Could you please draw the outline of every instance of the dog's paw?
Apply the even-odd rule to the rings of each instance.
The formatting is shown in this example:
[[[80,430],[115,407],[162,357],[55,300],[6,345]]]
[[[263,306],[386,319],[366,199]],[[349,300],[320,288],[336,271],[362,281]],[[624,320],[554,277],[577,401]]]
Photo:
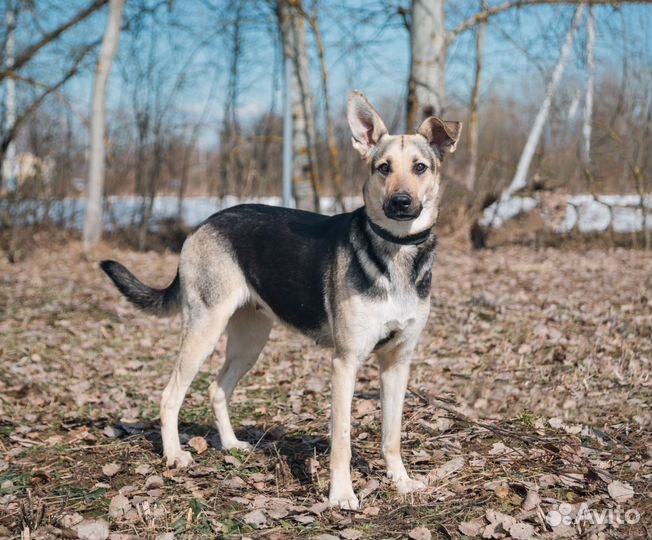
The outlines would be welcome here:
[[[183,469],[191,467],[195,461],[189,451],[181,451],[174,455],[167,456],[167,467],[172,468]]]
[[[329,495],[329,506],[347,510],[357,510],[359,507],[359,501],[352,489],[349,489],[336,492],[332,491]]]
[[[412,493],[412,492],[424,490],[426,488],[426,484],[418,480],[412,479],[406,476],[406,477],[395,479],[393,481],[395,487],[399,493],[404,494]]]
[[[245,441],[236,440],[221,444],[225,451],[226,450],[236,449],[249,452],[253,450],[253,446],[249,443]]]

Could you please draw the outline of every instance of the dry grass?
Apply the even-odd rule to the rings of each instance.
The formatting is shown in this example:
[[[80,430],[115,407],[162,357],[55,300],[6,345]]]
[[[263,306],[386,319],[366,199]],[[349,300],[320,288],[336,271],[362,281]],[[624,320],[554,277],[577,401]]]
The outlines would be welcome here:
[[[652,533],[652,412],[652,261],[645,253],[622,250],[591,250],[583,253],[508,247],[471,255],[444,241],[433,274],[433,309],[415,361],[404,421],[404,454],[410,470],[430,481],[426,493],[401,498],[384,479],[379,452],[378,370],[371,361],[361,370],[354,409],[354,484],[365,491],[361,512],[327,511],[321,503],[327,491],[328,471],[329,353],[277,326],[258,364],[236,392],[232,409],[237,432],[258,446],[251,455],[220,451],[208,406],[206,388],[223,357],[224,340],[196,380],[182,410],[183,437],[203,436],[213,447],[196,456],[197,467],[188,472],[166,471],[160,456],[157,403],[174,358],[180,321],[150,318],[130,308],[97,269],[96,261],[108,255],[119,259],[152,284],[163,284],[174,274],[177,258],[174,254],[137,254],[104,246],[88,258],[74,242],[63,247],[45,246],[19,264],[0,262],[0,536],[17,537],[29,527],[32,538],[78,537],[75,512],[90,520],[107,520],[114,538],[154,538],[169,531],[179,538],[303,538],[328,534],[335,538],[419,538],[418,526],[427,528],[434,538],[455,538],[475,530],[498,538],[509,535],[511,520],[534,527],[533,537],[649,538]],[[583,501],[598,509],[635,509],[642,514],[638,524],[596,526],[583,521],[576,526],[551,528],[543,519],[563,501],[577,509]],[[618,480],[633,487],[634,496],[619,504],[613,499]],[[125,508],[109,517],[110,501]]]

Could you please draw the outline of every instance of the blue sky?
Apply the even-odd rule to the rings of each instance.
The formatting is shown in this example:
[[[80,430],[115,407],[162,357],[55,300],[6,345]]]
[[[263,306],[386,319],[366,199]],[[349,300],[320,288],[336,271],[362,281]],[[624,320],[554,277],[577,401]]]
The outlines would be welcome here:
[[[388,114],[401,119],[396,105],[404,101],[409,62],[409,36],[395,12],[399,4],[365,0],[351,2],[322,0],[320,16],[326,51],[334,113],[340,114],[346,96],[352,88],[362,89]],[[191,59],[185,71],[189,80],[174,96],[173,103],[180,116],[196,117],[205,111],[209,126],[202,138],[208,145],[216,135],[224,107],[232,25],[207,7],[208,0],[177,0],[173,12],[159,15],[156,51],[161,60],[157,76],[164,101],[183,65]],[[494,94],[518,103],[538,102],[575,9],[571,6],[537,6],[513,10],[492,19],[486,34],[482,99]],[[242,120],[247,121],[268,110],[274,102],[278,113],[282,104],[278,49],[275,45],[274,16],[263,1],[256,17],[248,16],[243,27],[243,52],[238,110]],[[621,78],[623,57],[627,57],[631,69],[652,70],[652,6],[628,5],[617,10],[609,6],[595,6],[598,23],[596,53],[598,77]],[[135,42],[132,32],[123,36],[110,86],[110,107],[115,114],[130,116],[134,96],[145,91],[138,82],[136,66],[144,64],[147,59],[143,45],[152,38],[151,29],[145,28]],[[457,38],[450,49],[447,82],[451,102],[466,104],[472,81],[474,55],[473,32],[466,32]],[[585,29],[581,27],[562,87],[567,93],[581,90],[583,84]],[[67,86],[65,92],[81,113],[88,110],[93,75],[90,69]],[[67,37],[68,43],[102,34],[106,16],[105,9]],[[476,0],[448,1],[447,22],[451,28],[479,4]],[[64,16],[65,5],[50,0],[51,11],[46,10],[40,22],[44,27]],[[312,86],[317,107],[323,106],[316,60],[313,64]],[[40,63],[55,62],[60,51],[55,45]],[[175,28],[176,23],[195,30],[193,37]],[[32,27],[19,34],[19,42],[37,29]],[[71,0],[67,7],[86,4],[85,0]],[[208,46],[198,49],[197,39],[206,39]]]

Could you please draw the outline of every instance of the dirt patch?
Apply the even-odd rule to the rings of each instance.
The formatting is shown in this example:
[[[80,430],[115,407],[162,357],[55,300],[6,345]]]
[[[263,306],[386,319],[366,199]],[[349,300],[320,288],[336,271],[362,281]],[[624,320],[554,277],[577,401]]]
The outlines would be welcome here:
[[[323,505],[328,486],[329,353],[277,326],[259,362],[237,390],[231,410],[240,436],[256,445],[254,453],[223,452],[212,423],[206,388],[224,357],[224,339],[196,379],[181,412],[183,442],[202,436],[210,447],[196,456],[197,466],[189,472],[166,471],[160,455],[158,400],[175,358],[180,320],[153,318],[131,309],[97,268],[97,260],[111,255],[152,285],[165,286],[174,275],[178,256],[168,252],[139,254],[105,245],[88,257],[75,242],[42,247],[18,264],[0,264],[0,536],[17,537],[29,527],[32,539],[77,535],[79,518],[100,532],[107,523],[113,538],[155,538],[167,532],[181,538],[352,538],[451,538],[482,536],[524,538],[588,537],[600,533],[609,538],[645,538],[650,536],[652,467],[652,261],[646,253],[619,249],[576,252],[511,246],[470,254],[443,240],[433,274],[432,314],[414,363],[404,420],[403,452],[409,470],[428,481],[426,492],[405,497],[398,495],[384,478],[379,451],[380,427],[377,367],[370,360],[360,372],[354,407],[353,458],[355,489],[364,495],[360,512],[329,511]]]

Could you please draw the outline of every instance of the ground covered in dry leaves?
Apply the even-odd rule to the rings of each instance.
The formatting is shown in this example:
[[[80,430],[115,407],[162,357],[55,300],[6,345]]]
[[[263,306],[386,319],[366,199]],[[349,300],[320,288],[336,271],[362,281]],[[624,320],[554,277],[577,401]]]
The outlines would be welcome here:
[[[177,259],[175,254],[137,254],[106,245],[86,257],[75,243],[42,247],[19,264],[0,263],[0,537],[47,538],[323,538],[632,538],[652,538],[652,338],[652,258],[643,252],[622,250],[563,251],[508,247],[472,254],[444,241],[434,271],[431,319],[415,359],[404,420],[403,452],[410,471],[429,482],[426,493],[398,496],[384,478],[379,452],[380,425],[377,369],[371,360],[361,372],[354,405],[353,460],[355,487],[363,502],[359,512],[329,511],[324,503],[328,485],[329,353],[277,326],[260,360],[235,393],[232,411],[239,435],[257,446],[252,453],[223,452],[214,428],[206,389],[223,358],[224,340],[196,380],[181,412],[182,439],[194,451],[197,464],[191,471],[166,470],[161,455],[157,401],[173,364],[178,337],[179,319],[154,319],[131,308],[96,267],[98,259],[110,256],[121,260],[149,283],[163,285],[174,275]]]

